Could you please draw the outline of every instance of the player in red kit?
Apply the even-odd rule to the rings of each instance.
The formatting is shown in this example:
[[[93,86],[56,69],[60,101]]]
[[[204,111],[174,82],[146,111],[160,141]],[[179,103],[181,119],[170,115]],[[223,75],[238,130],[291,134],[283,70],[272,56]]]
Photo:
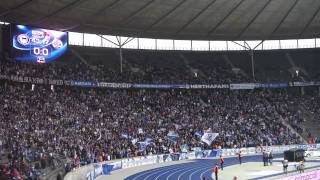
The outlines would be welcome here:
[[[240,149],[240,151],[238,155],[240,166],[242,163],[243,157],[243,153]]]
[[[219,168],[217,163],[216,163],[213,169],[213,171],[215,174],[215,180],[218,180],[218,172]]]
[[[221,154],[220,157],[221,158],[219,158],[221,170],[223,170],[224,166],[224,161],[225,161],[223,157],[222,156]]]

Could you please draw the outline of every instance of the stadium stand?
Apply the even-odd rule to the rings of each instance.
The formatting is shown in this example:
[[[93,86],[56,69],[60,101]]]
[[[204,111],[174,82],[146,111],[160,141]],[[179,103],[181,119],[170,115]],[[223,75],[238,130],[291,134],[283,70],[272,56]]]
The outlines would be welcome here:
[[[188,148],[199,147],[205,149],[220,148],[253,147],[263,144],[268,145],[296,144],[304,141],[300,135],[306,138],[314,138],[317,133],[309,130],[310,122],[319,120],[319,97],[316,91],[309,91],[303,96],[295,89],[235,91],[225,90],[155,90],[139,89],[116,90],[93,88],[79,88],[67,86],[57,86],[52,89],[48,86],[25,83],[18,83],[2,80],[0,99],[4,102],[0,104],[1,114],[0,131],[2,148],[7,150],[10,167],[3,167],[2,174],[17,176],[16,171],[31,179],[46,172],[47,165],[52,169],[53,163],[52,157],[56,154],[71,159],[71,163],[62,164],[64,169],[68,171],[90,163],[127,157],[173,152],[180,152],[186,144]],[[320,50],[301,50],[257,52],[257,74],[256,81],[245,75],[251,72],[244,65],[247,58],[246,52],[221,52],[216,54],[204,52],[167,52],[126,50],[124,53],[125,65],[123,74],[118,71],[117,52],[112,49],[86,48],[75,48],[87,62],[77,60],[70,52],[60,61],[48,64],[19,63],[8,60],[1,61],[0,74],[9,75],[68,80],[96,80],[110,82],[171,83],[212,83],[290,81],[300,77],[290,73],[290,64],[286,59],[286,53],[292,54],[297,65],[309,73],[306,78],[317,79],[318,62],[309,60],[301,64],[303,53],[318,56]],[[200,135],[207,131],[220,133],[211,146],[201,143]],[[178,133],[179,137],[174,143],[166,137],[170,131]],[[233,67],[239,68],[242,73],[234,72]],[[146,145],[138,144],[147,141]]]
[[[45,64],[39,64],[15,62],[9,61],[1,62],[1,73],[7,75],[19,75],[31,77],[36,77],[67,80],[98,80],[108,82],[160,83],[221,83],[254,82],[289,82],[295,80],[307,81],[319,79],[319,73],[317,70],[320,66],[319,62],[314,60],[320,55],[319,49],[259,51],[255,52],[256,70],[256,78],[254,81],[249,74],[251,74],[250,63],[250,58],[247,52],[243,51],[227,52],[193,52],[183,51],[179,52],[167,51],[135,50],[124,50],[124,64],[123,73],[120,73],[118,51],[114,49],[101,48],[73,47],[86,62],[80,60],[69,51],[61,61]],[[294,55],[294,68],[287,58],[288,53]],[[296,69],[300,70],[297,76]],[[240,71],[236,71],[233,69],[239,69]]]
[[[61,1],[1,0],[0,7],[0,179],[61,180],[67,172],[82,171],[69,176],[69,180],[80,179],[94,180],[102,174],[109,174],[113,167],[122,168],[166,162],[166,159],[186,161],[205,157],[191,166],[200,166],[204,171],[192,167],[175,178],[197,175],[196,179],[209,177],[212,170],[210,162],[225,151],[229,159],[228,166],[234,165],[242,162],[242,149],[246,150],[251,160],[260,161],[259,154],[276,149],[275,156],[278,164],[283,157],[281,153],[288,148],[320,149],[320,108],[320,41],[319,36],[320,22],[320,0],[284,0],[280,1],[272,0],[257,1],[243,0],[133,0],[129,1],[113,0],[65,0]],[[124,178],[137,179],[145,175],[145,179],[152,179],[152,173],[156,173],[159,178],[163,172],[153,168]],[[175,171],[182,166],[191,165],[178,162]],[[274,176],[270,170],[265,175]]]

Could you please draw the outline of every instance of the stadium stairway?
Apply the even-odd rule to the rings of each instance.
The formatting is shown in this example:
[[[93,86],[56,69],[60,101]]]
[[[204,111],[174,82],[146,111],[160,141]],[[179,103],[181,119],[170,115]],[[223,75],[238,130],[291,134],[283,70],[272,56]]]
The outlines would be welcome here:
[[[192,67],[189,63],[189,62],[188,58],[181,53],[179,53],[179,57],[182,59],[185,66],[186,67],[188,68],[188,72],[189,71],[193,74],[197,73],[199,75],[202,77],[206,77],[206,75],[200,70]]]
[[[303,143],[307,144],[307,140],[304,138],[305,137],[301,135],[303,134],[299,134],[290,124],[283,120],[282,119],[283,124],[288,128],[289,128],[289,130],[293,133],[295,133],[299,138],[300,136],[300,138],[303,142]]]
[[[235,66],[231,61],[227,55],[222,55],[222,57],[227,64],[232,68],[232,71],[236,73],[237,75],[236,71],[233,71],[237,69],[238,69],[238,73],[239,73],[244,76],[244,77],[249,78],[249,76],[245,71],[240,68]]]
[[[290,125],[290,123],[283,119],[281,119],[283,124],[288,128],[289,128],[290,131],[298,136],[303,142],[304,143],[308,144],[307,143],[307,138],[306,140],[305,136],[302,135],[302,132],[301,134],[294,128]],[[303,106],[304,108],[303,104],[297,104],[293,107],[295,111],[299,111],[303,113]],[[304,129],[305,129],[303,123],[301,128]]]
[[[286,126],[290,131],[292,133],[298,136],[303,143],[307,144],[307,141],[305,137],[301,134],[294,128],[293,127],[287,120],[283,118],[279,118],[280,121],[281,119],[282,124]],[[301,113],[302,109],[301,111],[302,104],[297,104],[292,107],[293,109],[291,110],[296,111],[300,111]],[[303,129],[304,129],[304,126],[300,127]]]
[[[303,114],[303,116],[305,120],[303,124],[305,129],[302,135],[304,138],[305,139],[315,138],[318,137],[319,139],[320,135],[320,125],[316,118],[314,117],[319,115],[317,113],[316,115],[307,110],[305,106],[301,106],[301,108],[300,108]],[[311,134],[311,138],[310,136]]]
[[[288,53],[286,53],[285,56],[291,66],[291,68],[289,70],[291,74],[295,74],[296,71],[302,72],[304,76],[306,76],[309,80],[310,78],[308,77],[310,77],[309,73],[303,68],[301,67],[297,67],[295,62],[294,61],[294,60],[290,54]],[[300,76],[301,80],[306,81],[304,77],[302,75],[301,77],[301,73],[300,74]]]
[[[7,156],[8,158],[8,152],[0,152],[0,165],[3,164],[5,164],[9,162]]]
[[[141,69],[137,67],[132,67],[132,65],[127,61],[126,54],[124,54],[123,53],[122,58],[123,69],[127,69],[126,68],[131,71],[135,73],[143,73],[145,72]],[[118,51],[114,51],[115,55],[118,56],[119,60],[120,58],[120,52]]]
[[[95,71],[97,70],[98,71],[103,74],[103,71],[99,68],[96,66],[90,65],[86,59],[75,49],[74,48],[70,48],[71,53],[76,57],[83,63],[91,69]]]

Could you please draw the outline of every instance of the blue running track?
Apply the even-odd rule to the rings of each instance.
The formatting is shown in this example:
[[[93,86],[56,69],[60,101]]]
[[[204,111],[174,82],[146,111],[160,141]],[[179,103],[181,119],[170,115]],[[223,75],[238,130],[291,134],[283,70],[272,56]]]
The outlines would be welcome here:
[[[211,176],[213,167],[215,163],[219,163],[217,159],[201,159],[190,162],[162,167],[143,171],[125,178],[125,180],[202,180],[204,176],[206,180],[211,180]],[[253,156],[245,156],[242,163],[251,162],[262,162],[262,155],[257,155]],[[225,167],[233,165],[240,163],[239,162],[237,157],[233,157],[231,158],[225,158]],[[283,154],[276,154],[273,158],[278,158],[283,157]]]

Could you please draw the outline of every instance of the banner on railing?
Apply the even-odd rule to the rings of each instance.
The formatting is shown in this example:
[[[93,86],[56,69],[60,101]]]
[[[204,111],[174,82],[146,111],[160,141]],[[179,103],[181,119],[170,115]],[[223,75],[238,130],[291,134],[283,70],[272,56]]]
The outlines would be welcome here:
[[[255,88],[284,88],[288,87],[288,83],[255,83]]]
[[[248,90],[260,88],[278,88],[295,87],[316,86],[320,86],[320,82],[305,82],[273,83],[242,83],[220,84],[151,84],[129,83],[117,83],[107,82],[89,81],[67,80],[59,80],[40,78],[17,76],[0,75],[0,79],[7,80],[15,82],[23,82],[37,84],[61,85],[71,86],[88,87],[108,88],[121,89],[127,89],[131,88],[140,89],[224,89],[239,90],[243,90],[247,89]]]
[[[255,88],[255,84],[253,83],[238,83],[236,84],[230,84],[230,89],[240,90],[243,89],[253,89]]]
[[[290,86],[298,87],[311,86],[319,86],[320,84],[320,82],[316,82],[313,81],[309,82],[294,82],[290,83]]]
[[[245,89],[250,89],[267,88],[284,88],[288,87],[288,83],[240,83],[236,84],[230,84],[230,89],[238,90]]]

